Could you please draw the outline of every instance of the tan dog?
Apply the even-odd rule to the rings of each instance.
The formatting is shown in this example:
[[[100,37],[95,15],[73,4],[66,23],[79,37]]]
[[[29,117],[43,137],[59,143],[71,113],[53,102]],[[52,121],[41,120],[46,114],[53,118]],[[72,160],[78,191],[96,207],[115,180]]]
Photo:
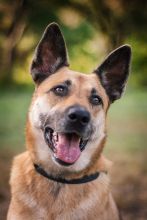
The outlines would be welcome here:
[[[47,27],[39,44],[37,47],[31,67],[31,73],[36,85],[35,91],[29,111],[28,116],[26,130],[26,139],[27,151],[18,156],[14,160],[10,181],[12,196],[8,214],[8,220],[107,220],[119,220],[119,215],[117,209],[110,192],[109,178],[108,173],[109,163],[102,155],[102,150],[104,146],[106,135],[105,121],[108,108],[111,103],[120,97],[124,89],[126,81],[128,77],[131,51],[129,46],[125,45],[112,52],[98,68],[93,73],[88,75],[73,71],[68,68],[67,54],[64,40],[60,30],[57,24],[53,23]]]

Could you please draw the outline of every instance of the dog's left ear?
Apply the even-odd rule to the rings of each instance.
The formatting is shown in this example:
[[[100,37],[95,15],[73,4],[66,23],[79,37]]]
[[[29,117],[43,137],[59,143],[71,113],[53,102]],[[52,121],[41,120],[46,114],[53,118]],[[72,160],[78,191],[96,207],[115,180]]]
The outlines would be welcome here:
[[[31,66],[30,71],[32,75],[33,80],[38,84],[40,83],[46,78],[50,75],[54,73],[60,68],[64,66],[69,66],[68,61],[66,47],[64,39],[59,27],[56,23],[50,23],[52,24],[48,25],[35,51],[34,57]]]
[[[131,57],[131,50],[130,46],[126,45],[124,45],[113,51],[104,61],[94,72],[97,74],[100,80],[102,85],[104,88],[109,98],[110,102],[112,102],[120,98],[124,90],[125,86],[129,73],[129,69]]]

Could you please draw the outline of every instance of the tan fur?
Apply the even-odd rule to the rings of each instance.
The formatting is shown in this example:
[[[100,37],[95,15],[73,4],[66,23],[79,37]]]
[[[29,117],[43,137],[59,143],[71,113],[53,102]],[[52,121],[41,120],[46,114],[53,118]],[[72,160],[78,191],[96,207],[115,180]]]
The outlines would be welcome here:
[[[106,113],[109,105],[108,98],[98,78],[95,74],[87,75],[72,71],[67,68],[62,68],[62,69],[45,80],[36,88],[29,111],[26,130],[26,139],[27,151],[18,156],[14,159],[10,182],[12,197],[7,219],[10,220],[79,220],[119,220],[118,212],[110,192],[110,184],[108,171],[111,164],[101,153],[104,145],[106,133],[106,127],[105,123]],[[90,142],[82,153],[77,162],[69,167],[62,167],[56,164],[52,159],[49,147],[46,145],[42,134],[37,126],[39,126],[39,121],[37,117],[39,111],[50,112],[50,114],[55,113],[59,108],[62,113],[69,105],[79,104],[86,107],[90,113],[97,129],[93,135]],[[62,173],[62,176],[68,179],[81,177],[98,171],[100,172],[100,176],[95,180],[86,184],[72,185],[57,183],[47,179],[37,173],[34,169],[33,163],[39,163],[44,167],[47,172],[52,173],[55,177]],[[55,97],[52,93],[48,93],[49,89],[61,82],[70,79],[72,82],[72,87],[70,93],[70,95],[59,102],[59,97]],[[103,107],[92,108],[87,99],[89,92],[93,87],[97,89],[98,92],[103,99]]]

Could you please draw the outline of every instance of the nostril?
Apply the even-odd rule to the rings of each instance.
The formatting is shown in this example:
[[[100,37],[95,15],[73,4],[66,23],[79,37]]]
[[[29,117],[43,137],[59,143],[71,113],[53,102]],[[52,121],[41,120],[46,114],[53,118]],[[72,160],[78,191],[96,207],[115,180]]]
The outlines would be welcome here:
[[[81,121],[83,124],[87,124],[89,122],[90,118],[88,116],[84,116],[86,117],[83,117]]]
[[[75,113],[72,113],[68,115],[70,119],[70,120],[75,121],[77,120],[77,117]]]

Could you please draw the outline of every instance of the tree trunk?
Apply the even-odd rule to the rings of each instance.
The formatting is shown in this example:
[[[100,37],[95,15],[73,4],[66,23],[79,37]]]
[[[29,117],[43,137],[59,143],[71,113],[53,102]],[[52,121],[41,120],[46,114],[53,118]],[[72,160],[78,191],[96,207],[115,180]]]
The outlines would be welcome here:
[[[13,75],[12,77],[13,69],[13,65],[15,57],[16,48],[18,43],[23,35],[26,24],[25,19],[26,13],[26,1],[24,0],[20,1],[19,0],[19,5],[18,3],[16,4],[17,6],[14,12],[14,18],[8,30],[2,46],[1,57],[2,62],[1,63],[1,68],[0,81],[3,83],[8,82],[6,83],[11,83],[13,80]]]

